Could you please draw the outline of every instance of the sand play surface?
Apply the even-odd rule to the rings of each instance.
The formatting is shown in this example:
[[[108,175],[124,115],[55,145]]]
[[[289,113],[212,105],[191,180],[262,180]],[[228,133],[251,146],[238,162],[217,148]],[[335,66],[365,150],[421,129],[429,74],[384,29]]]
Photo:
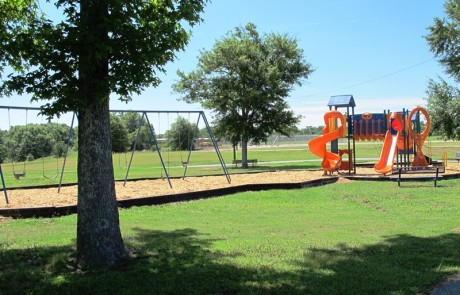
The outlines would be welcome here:
[[[330,176],[323,176],[322,171],[279,171],[275,172],[270,172],[247,174],[235,174],[231,175],[231,184],[228,184],[225,176],[187,177],[184,180],[180,179],[172,179],[172,190],[169,186],[167,181],[159,179],[155,180],[151,180],[129,181],[124,188],[122,182],[116,182],[116,191],[118,200],[130,199],[151,196],[172,195],[186,192],[203,191],[220,188],[250,184],[281,183],[298,183]],[[61,192],[57,193],[57,188],[26,189],[12,189],[8,191],[9,204],[7,205],[2,193],[0,196],[0,209],[5,208],[16,208],[60,206],[76,205],[77,201],[77,186],[66,186],[61,188]],[[357,175],[362,175],[380,177],[372,168],[357,168]],[[456,163],[449,163],[446,169],[446,174],[451,174],[460,173],[460,164]]]

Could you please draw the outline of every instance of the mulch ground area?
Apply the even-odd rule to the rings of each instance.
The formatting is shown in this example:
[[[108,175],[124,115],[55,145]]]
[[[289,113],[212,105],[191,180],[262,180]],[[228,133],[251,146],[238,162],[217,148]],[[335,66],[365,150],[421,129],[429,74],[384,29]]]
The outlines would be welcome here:
[[[150,180],[128,181],[124,187],[122,182],[115,182],[117,197],[118,200],[123,200],[155,196],[173,195],[182,193],[202,191],[252,184],[283,183],[299,183],[331,176],[323,176],[322,171],[278,171],[276,172],[271,172],[247,174],[237,174],[231,175],[231,183],[229,184],[224,176],[188,177],[184,179],[171,179],[173,188],[170,188],[167,181],[160,179]],[[55,207],[76,205],[77,201],[77,186],[62,186],[59,194],[55,188],[12,189],[8,191],[9,204],[7,205],[2,193],[0,196],[0,209],[43,207]],[[357,175],[379,178],[381,175],[376,174],[372,168],[357,168]],[[460,173],[460,164],[454,163],[449,163],[444,174],[456,174]],[[341,177],[341,181],[345,181]]]

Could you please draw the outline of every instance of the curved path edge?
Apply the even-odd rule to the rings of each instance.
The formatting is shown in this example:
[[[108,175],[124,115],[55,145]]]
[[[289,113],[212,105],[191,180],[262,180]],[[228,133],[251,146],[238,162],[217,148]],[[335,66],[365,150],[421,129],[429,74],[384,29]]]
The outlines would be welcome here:
[[[340,177],[330,177],[295,183],[280,183],[258,184],[249,184],[202,191],[191,192],[167,195],[141,197],[133,199],[121,200],[118,201],[119,208],[127,208],[135,206],[158,205],[177,202],[191,201],[200,199],[204,199],[223,196],[248,191],[260,191],[278,189],[297,189],[331,184],[336,182]],[[20,208],[14,208],[0,209],[0,216],[14,218],[21,218],[42,217],[42,218],[68,215],[77,213],[77,205],[71,205],[69,206],[60,206]]]

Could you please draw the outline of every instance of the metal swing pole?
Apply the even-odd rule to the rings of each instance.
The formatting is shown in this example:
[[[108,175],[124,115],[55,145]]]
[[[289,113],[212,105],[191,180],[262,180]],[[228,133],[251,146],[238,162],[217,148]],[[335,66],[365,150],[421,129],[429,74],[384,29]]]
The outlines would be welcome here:
[[[156,148],[162,165],[165,172],[166,177],[168,181],[170,188],[172,188],[172,184],[168,173],[163,160],[158,144],[158,142],[153,127],[150,123],[147,114],[146,116],[146,120],[148,124],[150,131],[154,141],[154,144]]]
[[[131,154],[130,159],[127,170],[123,185],[123,187],[125,187],[129,173],[133,158],[135,149],[136,149],[140,132],[144,120],[144,116],[147,114],[144,112],[143,111],[142,115],[138,128],[135,140],[134,145],[133,145]]]
[[[7,190],[5,184],[4,177],[1,164],[0,165],[0,175],[2,183],[3,189],[4,194],[6,203],[8,206],[9,202],[7,192]]]
[[[161,122],[160,113],[156,114],[158,115],[158,130],[160,136],[161,134]],[[160,170],[160,176],[162,180],[163,178],[163,170]],[[167,125],[169,125],[169,113],[168,116]]]
[[[153,128],[150,123],[146,112],[142,112],[142,118],[141,118],[137,132],[136,138],[133,146],[131,155],[123,185],[125,187],[129,173],[133,158],[135,149],[136,149],[140,133],[140,131],[144,122],[144,118],[145,116],[147,122],[155,144],[157,151],[159,155],[162,166],[169,184],[170,188],[172,188],[172,185],[166,168],[163,160]]]
[[[61,172],[60,179],[58,187],[58,193],[60,193],[60,191],[62,184],[63,176],[67,158],[73,135],[73,127],[76,114],[74,111],[72,118],[71,125],[72,126],[70,126],[68,139],[66,147],[66,151],[64,155],[63,163]]]
[[[190,163],[190,158],[192,150],[193,149],[196,136],[198,129],[199,122],[201,117],[201,115],[199,115],[195,126],[190,144],[188,153],[187,160],[185,167],[184,172],[182,179],[184,179],[185,178],[188,167],[189,161]],[[190,113],[189,114],[190,116]]]
[[[214,136],[206,117],[203,111],[200,111],[200,116],[202,116],[209,135],[210,135],[210,137],[217,155],[227,180],[229,184],[231,183],[231,179],[228,171],[223,158],[221,154]]]

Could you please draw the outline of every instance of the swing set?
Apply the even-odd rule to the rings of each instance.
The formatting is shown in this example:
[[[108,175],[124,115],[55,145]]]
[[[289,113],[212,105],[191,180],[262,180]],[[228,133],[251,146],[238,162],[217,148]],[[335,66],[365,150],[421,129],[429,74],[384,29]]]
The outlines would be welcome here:
[[[231,179],[223,158],[218,147],[217,142],[212,131],[205,115],[203,111],[165,111],[143,110],[132,110],[128,111],[122,110],[111,110],[111,112],[118,113],[122,113],[133,112],[142,114],[142,116],[138,126],[135,141],[131,151],[131,155],[129,161],[123,185],[125,187],[132,164],[135,151],[139,140],[139,136],[141,129],[144,124],[144,120],[148,124],[149,130],[153,140],[154,145],[160,159],[162,170],[162,175],[164,173],[170,187],[172,188],[171,178],[169,172],[169,148],[167,156],[168,169],[166,166],[158,141],[157,135],[149,119],[148,114],[158,114],[158,118],[162,114],[167,114],[168,118],[168,126],[169,124],[169,114],[188,114],[190,119],[190,114],[197,114],[198,116],[196,123],[193,130],[193,134],[190,141],[187,145],[188,147],[187,156],[185,162],[182,156],[182,152],[180,152],[181,159],[181,163],[184,169],[182,179],[185,178],[190,161],[191,155],[198,132],[198,127],[201,119],[202,119],[212,143],[219,161],[228,183],[231,183]],[[160,120],[158,120],[158,121],[160,125]]]
[[[18,166],[14,164],[15,158],[14,149],[10,147],[10,155],[13,175],[16,180],[20,180],[26,177],[26,164],[27,160],[23,160],[22,171],[18,172],[16,167]],[[56,157],[56,171],[55,175],[51,176],[47,176],[45,170],[45,162],[44,157],[42,163],[42,175],[44,178],[52,180],[56,178],[59,173],[59,159],[60,158]],[[26,108],[25,113],[26,111],[25,128],[24,141],[25,141],[24,145],[26,146],[26,155],[28,151],[28,147],[30,140],[29,138],[30,136],[28,128],[28,110],[31,108]],[[9,130],[11,130],[11,119],[10,108],[8,108],[8,122]],[[49,120],[48,124],[51,125],[51,123]],[[56,143],[56,138],[55,141]]]
[[[150,136],[151,135],[162,166],[162,173],[164,172],[170,188],[172,188],[172,185],[169,173],[164,161],[155,131],[149,120],[148,114],[158,114],[158,118],[162,114],[167,114],[169,119],[169,114],[188,114],[190,122],[190,114],[197,114],[198,118],[194,127],[192,137],[187,136],[187,144],[188,148],[186,160],[182,157],[182,151],[180,155],[182,167],[185,168],[181,179],[185,178],[190,161],[191,155],[196,139],[200,122],[202,119],[225,176],[228,183],[231,183],[231,179],[223,158],[218,147],[217,142],[211,129],[208,121],[203,111],[166,111],[144,110],[111,110],[112,113],[128,113],[130,112],[142,114],[138,127],[135,141],[131,151],[131,155],[128,164],[123,186],[125,186],[127,181],[131,166],[133,161],[134,153],[138,144],[140,131],[145,121],[148,124]],[[68,138],[60,172],[60,177],[58,187],[58,194],[62,186],[62,181],[68,153],[73,135],[74,120],[77,114],[73,113],[71,124],[69,131]],[[8,120],[9,126],[11,129],[10,116],[10,110],[25,110],[26,114],[26,123],[25,127],[26,133],[26,140],[28,140],[27,130],[28,122],[28,110],[41,111],[41,108],[27,107],[0,106],[0,109],[8,109]],[[17,166],[14,165],[14,156],[11,162],[14,177],[17,181],[26,177],[26,161],[23,162],[22,171],[17,171]],[[42,162],[42,176],[47,179],[54,180],[59,174],[59,158],[56,159],[56,174],[48,177],[45,172],[45,161]],[[0,176],[5,197],[6,203],[8,204],[8,197],[1,163],[0,166]],[[169,150],[168,157],[169,158]],[[169,159],[168,160],[169,167]]]
[[[29,107],[7,106],[0,106],[0,109],[8,109],[8,121],[9,129],[11,129],[11,117],[10,110],[24,110],[26,115],[25,124],[25,133],[24,138],[26,147],[30,146],[30,138],[28,126],[28,114],[29,110],[36,111],[41,111],[40,108]],[[17,165],[13,162],[15,161],[14,148],[10,148],[10,153],[11,163],[13,175],[16,180],[21,180],[26,177],[26,166],[27,158],[23,163],[22,167],[22,171],[17,171]],[[68,138],[62,166],[60,179],[58,189],[58,194],[61,188],[64,170],[68,153],[71,143],[73,132],[73,126],[76,113],[73,113],[71,126],[70,126]],[[59,174],[59,157],[56,157],[56,173],[52,176],[46,175],[45,164],[45,159],[42,160],[42,174],[43,178],[47,179],[52,180],[56,179]],[[8,198],[7,191],[4,178],[4,174],[0,163],[0,176],[5,197],[6,202],[8,205]],[[52,124],[49,122],[50,126]],[[57,123],[56,126],[57,129]]]

